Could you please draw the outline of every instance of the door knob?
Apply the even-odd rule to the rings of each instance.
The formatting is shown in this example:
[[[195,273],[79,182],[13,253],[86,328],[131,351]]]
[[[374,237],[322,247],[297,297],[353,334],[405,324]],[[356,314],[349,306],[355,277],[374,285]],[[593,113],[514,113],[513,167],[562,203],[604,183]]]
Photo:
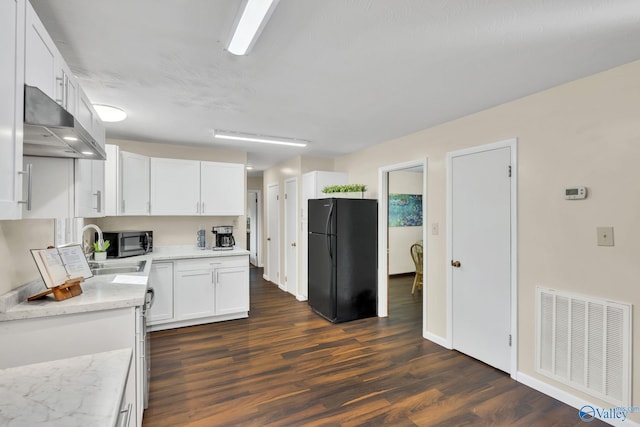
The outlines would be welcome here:
[[[271,241],[271,238],[269,237],[267,237],[267,241]]]
[[[296,243],[294,242],[292,243],[291,244],[292,247],[296,247]]]
[[[460,268],[461,266],[461,265],[460,261],[453,261],[452,259],[451,263],[451,267],[452,266],[456,268]]]

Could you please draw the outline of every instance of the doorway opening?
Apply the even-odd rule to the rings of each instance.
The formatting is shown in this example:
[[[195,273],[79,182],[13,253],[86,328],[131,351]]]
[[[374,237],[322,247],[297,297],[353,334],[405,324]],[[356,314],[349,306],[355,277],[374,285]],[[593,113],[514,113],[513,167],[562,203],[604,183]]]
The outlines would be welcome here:
[[[262,190],[247,190],[247,210],[246,217],[247,223],[246,227],[247,231],[247,237],[246,248],[250,253],[250,264],[257,267],[263,267],[263,264],[261,250],[262,244],[261,231],[262,220],[261,216],[262,208]]]
[[[379,169],[379,178],[378,225],[379,231],[378,306],[378,317],[389,317],[390,296],[394,294],[390,290],[390,284],[412,284],[413,280],[411,273],[415,268],[410,253],[411,246],[416,243],[422,243],[423,250],[422,271],[427,272],[427,200],[426,196],[428,164],[428,159],[424,158],[404,163],[386,166]],[[423,337],[426,333],[427,293],[427,274],[422,277],[422,290],[416,290],[413,297],[419,298],[422,305],[422,320]],[[411,293],[411,285],[406,292]],[[403,206],[398,209],[397,203]],[[392,282],[389,277],[395,277]],[[390,222],[390,211],[392,216]]]

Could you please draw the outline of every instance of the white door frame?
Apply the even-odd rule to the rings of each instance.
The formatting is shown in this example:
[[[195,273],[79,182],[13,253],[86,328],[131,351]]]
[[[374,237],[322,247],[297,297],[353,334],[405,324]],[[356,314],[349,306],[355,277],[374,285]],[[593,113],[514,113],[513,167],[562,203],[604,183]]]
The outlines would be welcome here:
[[[264,265],[262,258],[262,194],[262,190],[250,189],[247,190],[247,194],[256,194],[257,202],[255,223],[256,225],[255,230],[250,230],[250,232],[256,234],[256,267],[263,267]]]
[[[517,268],[518,264],[517,251],[517,201],[518,175],[517,152],[517,138],[506,140],[446,153],[447,169],[447,191],[446,195],[447,223],[446,229],[447,261],[453,260],[452,233],[452,162],[454,157],[503,148],[510,147],[511,157],[511,175],[512,179],[511,192],[511,302],[510,310],[511,350],[511,365],[510,374],[512,378],[516,380],[518,355],[517,321],[518,317],[518,299]],[[452,336],[453,314],[453,295],[452,268],[447,264],[446,284],[447,288],[447,330],[446,343],[447,348],[453,348]]]
[[[285,227],[284,234],[284,245],[285,265],[284,269],[287,281],[282,282],[281,289],[292,294],[297,297],[299,297],[298,286],[298,259],[299,253],[296,257],[294,268],[295,272],[294,276],[295,284],[295,288],[292,293],[288,283],[289,277],[288,278],[289,265],[288,246],[291,241],[296,242],[296,245],[299,243],[298,236],[298,228],[297,224],[299,223],[297,215],[290,219],[288,213],[289,194],[287,191],[287,184],[291,183],[295,183],[296,189],[294,196],[295,200],[294,212],[298,213],[298,182],[297,177],[293,177],[284,181],[285,198],[284,205],[285,205],[284,212]],[[289,236],[288,230],[289,232],[290,221],[293,221],[294,229],[295,231],[294,236]],[[299,250],[296,248],[296,252]]]
[[[388,204],[388,178],[389,172],[397,171],[417,167],[423,167],[423,187],[422,192],[423,208],[423,241],[426,254],[428,253],[427,226],[427,204],[428,158],[423,158],[397,164],[380,167],[378,173],[378,187],[379,191],[378,202],[378,317],[388,317]],[[423,336],[427,338],[427,274],[423,278]],[[423,271],[427,272],[428,256],[423,258]]]
[[[267,257],[266,264],[268,271],[268,276],[263,273],[263,277],[267,280],[279,286],[280,286],[279,267],[280,269],[280,203],[279,199],[280,189],[279,183],[275,183],[267,185],[267,230],[267,234],[271,234],[270,225],[271,221],[270,214],[271,208],[274,201],[269,199],[269,190],[273,187],[277,187],[277,198],[275,202],[277,221],[275,222],[276,230],[273,230],[273,235],[277,237],[277,244],[273,250],[267,249]],[[278,271],[272,273],[271,268],[272,264],[271,259],[274,255],[277,260]],[[269,244],[267,244],[268,248]]]

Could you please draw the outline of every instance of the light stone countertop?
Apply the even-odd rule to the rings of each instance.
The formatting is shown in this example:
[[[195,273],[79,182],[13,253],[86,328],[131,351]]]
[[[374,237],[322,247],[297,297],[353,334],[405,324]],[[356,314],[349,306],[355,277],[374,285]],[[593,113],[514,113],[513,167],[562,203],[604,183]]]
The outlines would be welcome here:
[[[167,261],[179,259],[184,259],[248,255],[249,251],[237,248],[232,250],[216,251],[209,249],[199,249],[194,245],[183,246],[162,246],[155,248],[151,254],[117,259],[109,259],[104,262],[110,265],[147,260],[144,271],[136,273],[127,273],[95,276],[81,283],[83,294],[61,301],[56,301],[51,294],[39,300],[30,302],[26,301],[29,296],[34,295],[47,289],[40,278],[0,296],[0,322],[13,320],[46,317],[51,316],[140,306],[144,304],[148,278],[153,261]],[[112,283],[117,276],[136,276],[145,278],[144,283]]]
[[[249,251],[235,247],[231,250],[212,250],[211,248],[201,249],[198,248],[194,245],[186,245],[182,246],[164,246],[154,247],[153,252],[146,256],[151,256],[154,261],[165,261],[177,259],[199,258],[218,257],[232,256],[245,255],[249,255]]]
[[[52,316],[122,308],[140,306],[144,304],[148,277],[152,263],[150,257],[135,257],[147,261],[143,272],[101,275],[90,278],[81,283],[83,294],[61,301],[56,301],[52,294],[28,303],[27,298],[46,289],[41,279],[35,281],[14,290],[0,297],[0,321],[4,321]],[[143,283],[112,283],[119,276],[125,278],[135,276],[132,282],[138,280]],[[115,264],[123,262],[131,262],[131,258],[118,260],[106,261],[110,264]]]
[[[106,352],[0,370],[0,425],[16,427],[58,427],[115,426],[120,410],[121,399],[125,388],[132,355],[131,348]]]

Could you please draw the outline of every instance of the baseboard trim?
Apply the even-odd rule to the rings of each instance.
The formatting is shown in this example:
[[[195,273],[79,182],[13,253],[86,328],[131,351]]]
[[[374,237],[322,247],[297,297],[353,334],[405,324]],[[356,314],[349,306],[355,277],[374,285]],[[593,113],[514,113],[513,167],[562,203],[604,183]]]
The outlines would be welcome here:
[[[516,382],[517,381],[542,393],[558,400],[577,409],[576,416],[579,420],[578,410],[587,405],[596,408],[603,408],[599,405],[585,400],[533,377],[527,374],[521,372],[517,372]],[[640,423],[629,419],[622,420],[613,418],[607,418],[597,417],[602,421],[617,427],[640,427]],[[612,405],[604,408],[606,409],[614,406]]]
[[[451,348],[448,344],[447,340],[444,338],[434,334],[427,331],[423,331],[423,337],[428,340],[434,342],[434,343],[450,350],[451,350]]]
[[[305,302],[308,301],[308,298],[302,295],[298,295],[297,294],[296,299],[301,302]]]

